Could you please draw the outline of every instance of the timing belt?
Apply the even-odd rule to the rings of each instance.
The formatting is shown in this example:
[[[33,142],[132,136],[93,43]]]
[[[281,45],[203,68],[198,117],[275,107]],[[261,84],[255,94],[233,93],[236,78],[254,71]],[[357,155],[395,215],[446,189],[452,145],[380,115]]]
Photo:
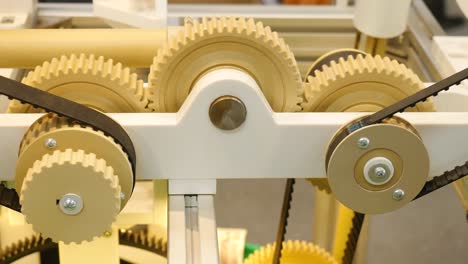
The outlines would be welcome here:
[[[133,187],[135,184],[136,155],[132,141],[124,129],[115,121],[106,115],[89,107],[43,91],[19,82],[0,76],[0,94],[6,96],[10,99],[15,99],[23,103],[32,105],[33,107],[42,109],[47,112],[51,112],[61,116],[69,118],[83,125],[92,127],[93,129],[101,131],[106,135],[114,139],[117,144],[121,145],[129,160],[132,166],[133,178]],[[0,205],[5,206],[17,211],[21,211],[18,195],[14,189],[9,189],[0,183]]]
[[[351,124],[347,128],[342,130],[332,141],[326,156],[327,166],[330,157],[337,145],[346,137],[353,132],[366,126],[378,123],[386,119],[393,117],[396,113],[403,112],[408,108],[413,107],[418,103],[423,102],[433,96],[437,96],[439,92],[449,89],[451,86],[460,84],[463,80],[468,79],[468,68],[465,69],[438,82],[406,98],[377,112]],[[451,170],[446,171],[442,175],[433,177],[431,180],[427,181],[421,191],[414,199],[415,200],[468,175],[468,161],[466,163]],[[366,215],[356,212],[353,218],[353,223],[349,234],[344,255],[342,261],[343,264],[351,264],[354,258],[360,232]]]

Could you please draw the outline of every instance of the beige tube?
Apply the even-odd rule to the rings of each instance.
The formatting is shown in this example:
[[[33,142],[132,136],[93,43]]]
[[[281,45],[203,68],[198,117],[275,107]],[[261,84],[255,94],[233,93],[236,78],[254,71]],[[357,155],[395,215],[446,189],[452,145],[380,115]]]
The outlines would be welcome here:
[[[0,30],[0,68],[33,68],[45,61],[62,55],[83,53],[110,58],[128,67],[149,67],[159,48],[167,42],[167,31],[163,29],[49,29],[25,29],[23,30]],[[169,32],[176,30],[171,28]]]

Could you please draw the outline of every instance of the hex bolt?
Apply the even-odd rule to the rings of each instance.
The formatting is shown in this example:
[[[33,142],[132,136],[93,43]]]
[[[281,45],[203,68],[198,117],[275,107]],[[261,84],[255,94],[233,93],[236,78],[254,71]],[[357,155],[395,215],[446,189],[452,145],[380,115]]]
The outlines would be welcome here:
[[[44,143],[47,148],[51,149],[56,148],[57,144],[57,141],[56,140],[52,138],[49,138],[45,140],[45,143]]]
[[[368,148],[369,144],[370,144],[370,140],[368,139],[369,138],[363,137],[358,140],[357,144],[359,148],[364,149]]]
[[[403,199],[405,195],[405,192],[401,189],[397,189],[393,192],[392,197],[393,199],[397,201],[399,201]]]

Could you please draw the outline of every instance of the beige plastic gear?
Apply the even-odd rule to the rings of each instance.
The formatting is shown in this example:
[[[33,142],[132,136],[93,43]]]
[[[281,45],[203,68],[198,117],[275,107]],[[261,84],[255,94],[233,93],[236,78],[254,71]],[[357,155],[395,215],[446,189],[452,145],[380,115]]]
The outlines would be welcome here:
[[[88,106],[102,112],[142,112],[147,110],[145,109],[148,103],[146,91],[143,86],[143,81],[137,79],[137,75],[130,72],[130,68],[124,68],[120,63],[114,64],[112,59],[106,60],[102,57],[97,57],[93,55],[87,56],[83,54],[77,56],[73,54],[69,56],[61,56],[59,59],[55,58],[38,66],[25,77],[22,82],[28,85]],[[12,100],[7,111],[11,113],[34,112],[39,112],[40,110],[26,104],[22,104],[16,100]]]
[[[313,77],[309,77],[305,85],[305,94],[306,100],[303,104],[304,111],[329,112],[372,112],[377,111],[398,101],[424,88],[423,84],[415,74],[410,69],[394,60],[390,60],[388,57],[355,55],[357,56],[340,57],[337,62],[334,60],[322,66],[322,70],[316,70]],[[308,179],[311,183],[319,189],[330,193],[331,191],[327,179]],[[417,104],[413,111],[435,111],[432,101],[428,101]],[[406,124],[402,123],[395,119],[385,121],[406,127]]]
[[[303,264],[307,263],[322,264],[338,264],[338,262],[327,252],[321,248],[311,243],[303,241],[293,241],[289,240],[283,242],[283,246],[282,255],[280,263],[285,264]],[[274,250],[275,250],[274,244],[269,244],[261,248],[253,253],[245,260],[244,259],[244,264],[271,264],[273,261]]]
[[[116,143],[111,137],[106,136],[103,132],[71,122],[69,118],[59,117],[54,114],[49,114],[42,117],[32,124],[25,134],[21,142],[18,160],[17,161],[15,182],[17,191],[21,189],[25,175],[30,167],[45,154],[51,154],[57,150],[64,151],[67,149],[77,150],[82,149],[89,153],[94,153],[100,159],[104,159],[113,169],[118,176],[124,198],[121,207],[123,208],[127,203],[133,188],[133,176],[132,167],[125,152],[120,145]],[[53,147],[47,146],[47,141],[53,139],[57,145]]]
[[[367,55],[367,56],[358,55],[355,57],[341,58],[337,61],[331,61],[328,65],[324,65],[321,71],[315,71],[315,77],[309,77],[305,85],[305,101],[302,105],[305,112],[372,112],[377,111],[398,101],[424,88],[424,86],[416,74],[414,73],[404,65],[385,57]],[[412,109],[407,111],[435,111],[431,100],[426,101],[419,103]]]
[[[210,19],[204,18],[200,21],[188,19],[185,23],[184,29],[176,36],[170,40],[168,45],[159,51],[153,62],[148,79],[150,92],[150,105],[156,112],[176,112],[180,107],[191,90],[195,82],[204,74],[215,69],[224,68],[234,68],[250,74],[256,81],[274,111],[281,112],[290,112],[302,110],[299,105],[302,101],[303,90],[301,78],[294,56],[283,39],[279,38],[277,33],[271,31],[270,27],[266,27],[260,22],[255,23],[253,19],[223,17]]]
[[[22,211],[28,223],[32,223],[34,230],[55,241],[62,241],[66,243],[86,241],[90,241],[95,237],[101,235],[110,228],[120,210],[120,187],[118,177],[114,174],[114,170],[106,164],[105,160],[97,158],[95,154],[87,154],[82,150],[75,151],[68,149],[64,151],[55,151],[51,154],[45,154],[41,160],[37,160],[27,173],[20,194],[20,200],[22,205]],[[82,198],[83,209],[77,215],[70,215],[63,212],[58,205],[62,197],[67,194],[75,194]]]

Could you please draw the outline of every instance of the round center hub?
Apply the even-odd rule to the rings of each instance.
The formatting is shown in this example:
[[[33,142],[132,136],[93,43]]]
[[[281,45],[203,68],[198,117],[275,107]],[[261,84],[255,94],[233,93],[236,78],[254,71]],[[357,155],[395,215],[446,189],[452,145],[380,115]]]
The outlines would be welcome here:
[[[246,118],[247,113],[246,108],[242,101],[236,97],[230,96],[221,96],[214,101],[211,105],[209,111],[209,116],[212,123],[218,128],[224,130],[232,130],[237,128],[243,124]]]
[[[391,161],[384,157],[375,157],[369,160],[368,160],[364,167],[364,176],[366,180],[369,184],[376,185],[382,185],[390,181],[393,176],[394,172],[394,167]]]

